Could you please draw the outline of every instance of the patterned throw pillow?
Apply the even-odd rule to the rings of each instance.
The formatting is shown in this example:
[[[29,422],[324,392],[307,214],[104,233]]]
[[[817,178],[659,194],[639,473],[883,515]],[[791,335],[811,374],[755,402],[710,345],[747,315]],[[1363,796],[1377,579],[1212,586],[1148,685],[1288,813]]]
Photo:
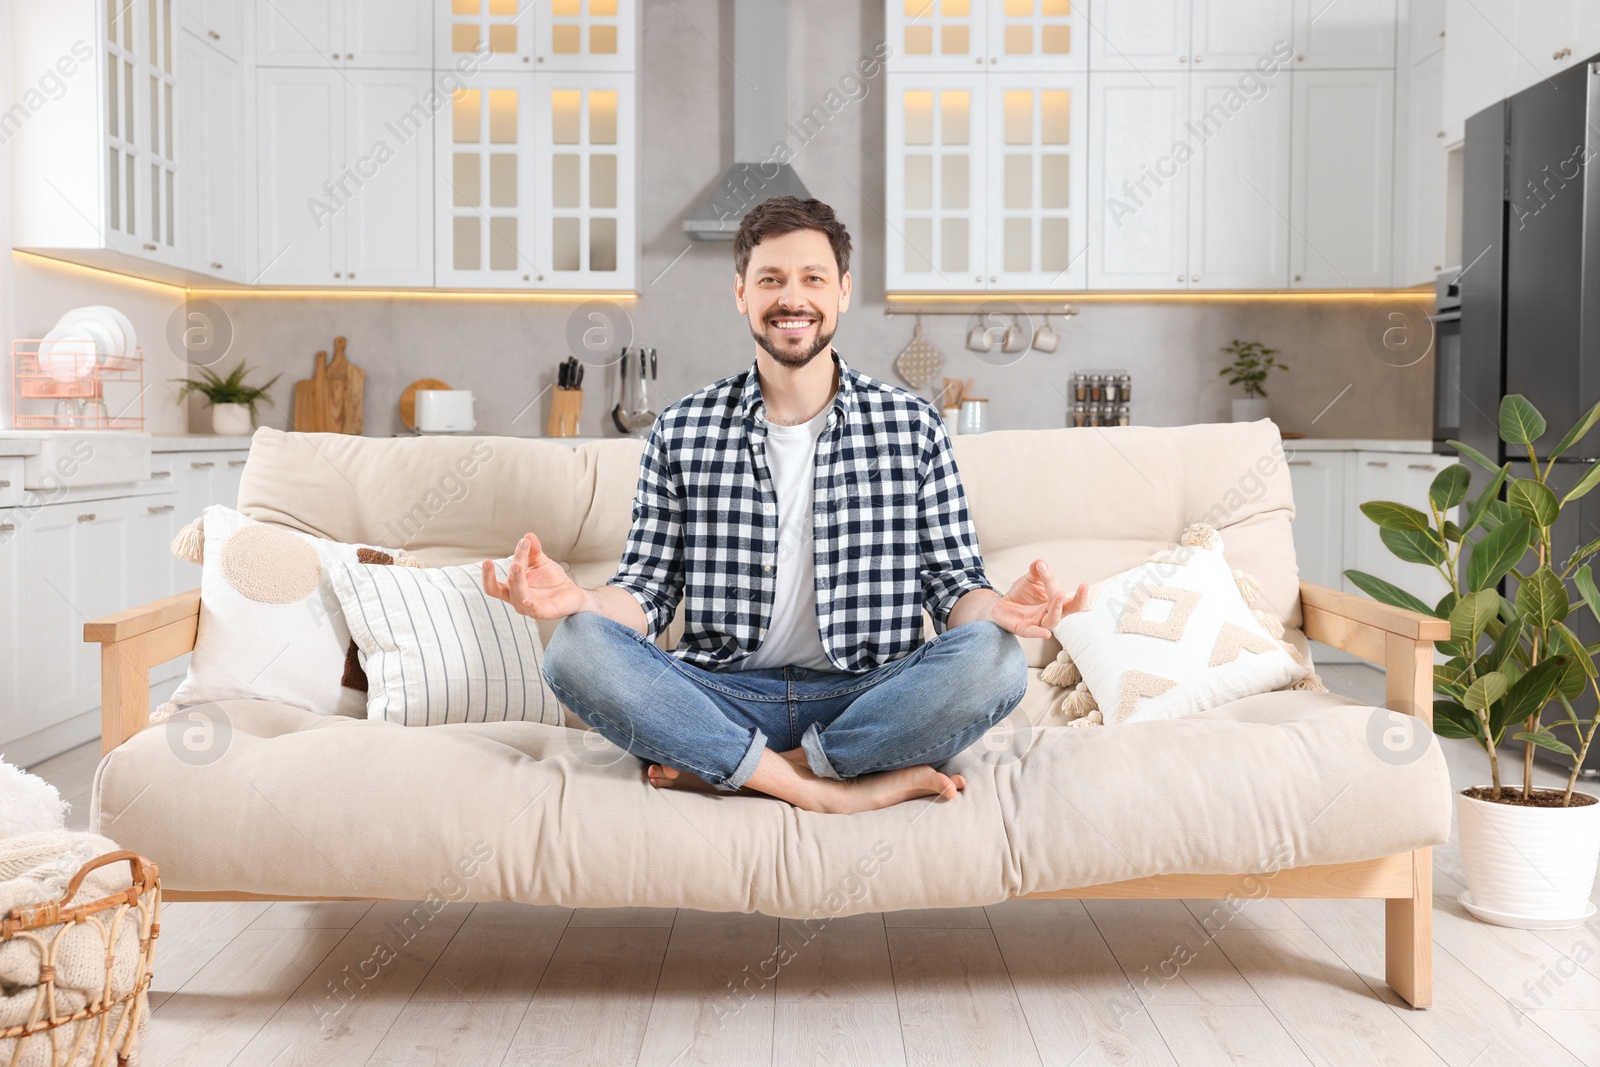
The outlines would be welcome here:
[[[529,721],[564,726],[564,708],[543,679],[543,648],[537,623],[483,592],[479,565],[425,569],[348,561],[329,568],[332,585],[356,646],[367,683],[367,718],[412,726],[491,721]],[[509,559],[495,561],[502,582],[507,578]]]
[[[1186,527],[1178,545],[1157,553],[1144,563],[1089,586],[1089,606],[1060,620],[1054,632],[1064,651],[1040,676],[1046,683],[1068,688],[1060,710],[1073,726],[1123,723],[1186,716],[1241,698],[1286,687],[1320,690],[1324,688],[1294,647],[1283,639],[1283,626],[1275,615],[1249,607],[1259,596],[1259,586],[1247,574],[1228,568],[1220,534],[1206,523]]]
[[[173,551],[202,566],[200,615],[196,643],[187,676],[161,711],[224,699],[255,698],[280,702],[325,715],[363,716],[365,702],[361,693],[340,686],[340,676],[350,636],[327,575],[330,564],[355,561],[369,546],[347,545],[255,521],[230,508],[216,504],[180,533]]]

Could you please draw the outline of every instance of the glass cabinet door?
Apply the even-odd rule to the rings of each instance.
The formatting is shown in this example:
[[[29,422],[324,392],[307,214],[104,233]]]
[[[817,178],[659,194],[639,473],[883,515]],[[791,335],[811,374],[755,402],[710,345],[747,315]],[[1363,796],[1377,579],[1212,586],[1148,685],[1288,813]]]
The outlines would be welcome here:
[[[176,87],[175,64],[175,0],[143,0],[144,16],[142,28],[145,36],[144,77],[147,90],[146,165],[149,187],[144,194],[149,204],[149,214],[142,229],[142,251],[168,258],[175,256],[178,239],[177,206],[177,172],[175,148]]]
[[[933,71],[970,72],[987,67],[985,0],[886,0],[886,36],[894,51],[885,66],[890,71]]]
[[[989,142],[986,76],[975,74],[926,76],[893,74],[886,77],[888,155],[886,268],[888,289],[963,290],[985,287],[984,193]]]
[[[108,244],[136,253],[146,226],[140,225],[140,214],[149,208],[141,194],[149,178],[144,172],[145,163],[142,96],[148,91],[143,84],[144,74],[136,41],[139,19],[136,7],[117,0],[105,0],[104,45],[105,78],[102,84],[106,117],[105,198],[105,231]]]
[[[1051,289],[1084,287],[1086,280],[1084,207],[1085,199],[1087,74],[1044,77],[1039,75],[995,76],[988,79],[989,142],[988,285],[1000,288]]]
[[[534,187],[537,179],[533,174],[536,114],[532,74],[483,72],[467,80],[467,86],[454,91],[448,105],[435,120],[435,152],[436,284],[446,287],[538,288],[548,275],[536,252]]]
[[[539,70],[574,71],[627,71],[635,69],[636,36],[636,0],[549,0],[540,4],[536,19],[537,44],[535,61]]]
[[[434,37],[435,65],[437,69],[455,69],[462,60],[473,65],[468,69],[486,71],[532,71],[535,46],[535,27],[543,4],[532,0],[432,0],[437,5]],[[481,52],[481,58],[473,59],[474,52]]]
[[[540,230],[538,247],[549,254],[547,279],[560,288],[626,289],[634,286],[634,112],[633,75],[624,74],[574,74],[537,78],[538,138],[534,183],[538,200],[536,218]]]
[[[1086,70],[1087,64],[1089,23],[1085,16],[1086,0],[987,0],[988,20],[987,47],[990,69],[1001,72],[1022,71],[1054,72]]]

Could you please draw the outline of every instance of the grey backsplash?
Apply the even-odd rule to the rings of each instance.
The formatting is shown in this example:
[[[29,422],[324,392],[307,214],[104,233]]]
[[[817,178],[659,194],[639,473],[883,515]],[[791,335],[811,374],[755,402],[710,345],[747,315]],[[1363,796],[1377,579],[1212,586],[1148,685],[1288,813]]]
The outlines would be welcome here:
[[[1283,428],[1322,437],[1426,438],[1431,432],[1432,359],[1399,369],[1376,357],[1368,339],[1383,300],[1219,300],[1083,301],[1077,318],[1053,321],[1063,339],[1055,354],[1029,353],[1012,366],[994,367],[964,348],[964,318],[925,318],[924,331],[946,356],[944,375],[973,379],[997,429],[1066,426],[1068,380],[1077,368],[1121,367],[1133,374],[1135,423],[1169,425],[1228,419],[1231,390],[1216,372],[1227,362],[1219,349],[1237,337],[1279,348],[1292,370],[1267,382],[1273,414]],[[638,299],[625,303],[640,342],[658,348],[660,376],[651,393],[654,408],[749,365],[756,349],[733,302],[731,243],[692,244],[681,230],[682,215],[705,200],[732,157],[731,100],[740,78],[718,54],[732,55],[731,0],[681,0],[644,6],[642,73]],[[283,372],[260,416],[263,424],[287,427],[294,381],[311,375],[313,354],[344,334],[350,360],[366,371],[365,425],[371,435],[399,431],[397,401],[405,384],[431,376],[475,393],[480,432],[543,435],[556,366],[566,355],[570,304],[480,298],[206,294],[232,317],[237,341],[223,369],[240,357],[263,369],[258,380]],[[888,226],[881,210],[885,185],[883,79],[847,81],[883,39],[883,6],[846,0],[816,0],[792,6],[790,106],[796,116],[823,105],[831,116],[796,152],[793,163],[812,194],[833,205],[854,235],[854,295],[834,341],[844,358],[866,374],[899,383],[891,364],[913,333],[910,318],[885,319],[883,255]],[[37,330],[72,305],[127,300],[125,285],[84,283],[58,292],[39,270],[19,264],[19,313],[37,293]],[[617,400],[616,372],[589,369],[579,432],[586,436],[616,434],[604,415]],[[164,381],[152,394],[151,426],[181,424]],[[153,305],[141,336],[154,332],[166,311]],[[187,419],[195,431],[207,428],[197,400]],[[158,366],[182,372],[171,356]]]

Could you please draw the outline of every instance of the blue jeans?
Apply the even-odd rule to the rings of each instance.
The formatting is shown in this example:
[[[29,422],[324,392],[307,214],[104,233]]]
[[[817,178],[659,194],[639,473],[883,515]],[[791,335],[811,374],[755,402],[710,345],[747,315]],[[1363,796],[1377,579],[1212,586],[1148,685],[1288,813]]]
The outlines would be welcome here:
[[[1025,657],[1017,637],[991,621],[972,621],[938,635],[903,657],[862,673],[816,670],[794,666],[747,671],[709,671],[667,653],[633,628],[591,611],[564,617],[546,647],[543,675],[558,697],[604,738],[644,760],[691,772],[722,791],[740,789],[754,771],[765,747],[780,752],[802,747],[811,770],[820,777],[839,779],[922,764],[938,767],[978,739],[1020,704],[1027,682]]]

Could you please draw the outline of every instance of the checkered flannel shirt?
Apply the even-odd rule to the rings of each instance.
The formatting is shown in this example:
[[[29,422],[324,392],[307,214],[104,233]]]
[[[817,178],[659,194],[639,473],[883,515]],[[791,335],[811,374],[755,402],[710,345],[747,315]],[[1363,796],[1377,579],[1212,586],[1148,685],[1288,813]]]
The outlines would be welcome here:
[[[815,452],[813,532],[817,618],[823,647],[837,670],[861,673],[908,654],[925,642],[921,610],[926,606],[937,634],[945,633],[953,604],[969,590],[994,587],[988,583],[945,425],[933,405],[921,397],[854,371],[834,352],[840,381]],[[780,547],[776,498],[765,454],[766,422],[755,362],[748,371],[720,380],[668,406],[657,418],[644,448],[627,541],[617,574],[607,582],[632,592],[646,615],[650,641],[669,625],[681,596],[687,595],[683,636],[672,654],[711,670],[750,654],[764,640],[771,615]]]

